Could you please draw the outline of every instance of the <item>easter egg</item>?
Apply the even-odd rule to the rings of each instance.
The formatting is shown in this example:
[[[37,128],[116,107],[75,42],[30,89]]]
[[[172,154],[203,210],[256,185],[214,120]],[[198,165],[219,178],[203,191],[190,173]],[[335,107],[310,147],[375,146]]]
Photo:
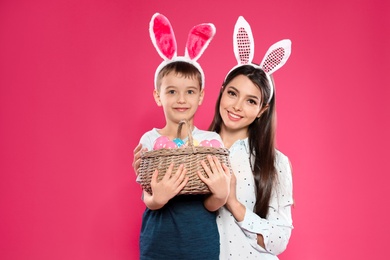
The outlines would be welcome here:
[[[210,141],[210,145],[213,147],[217,148],[221,148],[222,146],[221,142],[216,139],[211,139]]]
[[[176,148],[178,147],[176,143],[172,141],[169,141],[165,143],[163,147],[163,148],[168,149]]]
[[[176,147],[180,147],[184,145],[185,144],[183,140],[179,138],[175,138],[174,140],[173,138],[173,142],[178,146]]]
[[[193,139],[193,146],[199,146],[199,141],[198,141],[195,139]],[[185,145],[189,146],[189,142],[187,141]]]
[[[209,140],[202,140],[199,144],[199,146],[208,147],[212,146],[211,145]]]
[[[156,150],[164,148],[165,143],[166,143],[171,140],[166,136],[162,136],[158,137],[155,141],[153,149]]]

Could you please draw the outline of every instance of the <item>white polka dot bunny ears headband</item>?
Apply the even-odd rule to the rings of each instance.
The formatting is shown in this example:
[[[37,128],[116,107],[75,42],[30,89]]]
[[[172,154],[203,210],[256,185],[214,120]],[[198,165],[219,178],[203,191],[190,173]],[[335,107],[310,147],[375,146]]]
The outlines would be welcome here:
[[[245,65],[250,65],[256,68],[259,68],[263,70],[267,76],[270,86],[270,96],[267,102],[267,104],[271,101],[273,94],[274,90],[274,86],[270,76],[272,74],[284,65],[288,59],[291,53],[291,41],[287,39],[279,41],[271,46],[266,53],[260,65],[254,64],[252,62],[254,55],[254,40],[252,32],[250,26],[246,20],[240,15],[235,25],[233,37],[233,43],[234,53],[238,64],[230,70],[228,74],[230,74],[230,72],[238,67]]]
[[[184,56],[177,56],[177,48],[176,39],[171,25],[168,19],[163,14],[155,13],[150,21],[149,30],[151,39],[153,44],[157,50],[158,54],[163,58],[163,62],[158,67],[155,73],[154,84],[157,89],[157,80],[159,72],[167,65],[173,62],[180,61],[189,63],[195,66],[200,71],[202,82],[202,89],[204,88],[205,76],[201,67],[197,61],[203,53],[214,36],[216,32],[216,29],[214,25],[210,23],[205,23],[194,26],[190,31],[187,40]]]

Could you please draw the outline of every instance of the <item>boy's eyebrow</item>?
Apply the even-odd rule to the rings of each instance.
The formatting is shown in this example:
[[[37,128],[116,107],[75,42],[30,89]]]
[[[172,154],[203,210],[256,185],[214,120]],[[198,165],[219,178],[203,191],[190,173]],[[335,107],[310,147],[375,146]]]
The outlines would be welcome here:
[[[199,89],[199,86],[195,86],[189,85],[191,86],[185,86],[185,89]],[[165,87],[167,88],[165,89],[170,89],[172,88],[177,89],[181,88],[174,85],[170,85]]]
[[[194,86],[190,85],[192,86],[188,86],[185,88],[197,89],[200,87],[198,86]]]

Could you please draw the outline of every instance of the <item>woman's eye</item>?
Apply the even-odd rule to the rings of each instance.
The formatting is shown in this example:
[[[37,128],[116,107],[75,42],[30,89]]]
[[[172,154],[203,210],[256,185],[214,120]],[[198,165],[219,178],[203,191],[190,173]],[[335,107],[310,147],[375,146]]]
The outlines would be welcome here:
[[[227,91],[228,95],[232,96],[236,96],[236,93],[233,91]]]
[[[248,102],[253,105],[257,105],[257,102],[255,100],[251,99],[249,99]]]

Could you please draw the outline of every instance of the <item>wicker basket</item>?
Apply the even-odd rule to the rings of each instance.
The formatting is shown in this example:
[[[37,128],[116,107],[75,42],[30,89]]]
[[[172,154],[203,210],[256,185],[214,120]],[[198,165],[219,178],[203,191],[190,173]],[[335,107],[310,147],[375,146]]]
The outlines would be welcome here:
[[[141,156],[141,161],[139,171],[139,175],[142,188],[149,193],[152,194],[151,186],[150,185],[153,172],[158,168],[158,182],[162,179],[166,172],[172,162],[174,163],[174,168],[171,174],[175,174],[180,164],[184,164],[184,166],[187,170],[187,176],[189,177],[189,181],[179,194],[208,194],[210,191],[206,184],[199,179],[197,172],[199,171],[206,177],[208,177],[199,161],[203,160],[210,167],[209,163],[207,159],[207,155],[214,155],[231,170],[229,159],[229,150],[225,148],[206,147],[200,146],[194,146],[192,134],[189,128],[189,123],[183,120],[179,124],[177,135],[180,139],[183,123],[188,127],[188,146],[184,147],[169,149],[162,149],[145,152]]]

